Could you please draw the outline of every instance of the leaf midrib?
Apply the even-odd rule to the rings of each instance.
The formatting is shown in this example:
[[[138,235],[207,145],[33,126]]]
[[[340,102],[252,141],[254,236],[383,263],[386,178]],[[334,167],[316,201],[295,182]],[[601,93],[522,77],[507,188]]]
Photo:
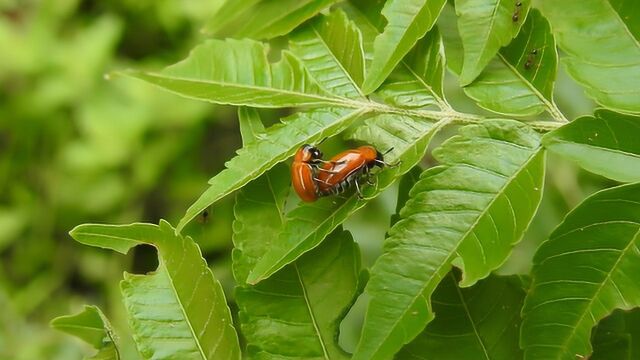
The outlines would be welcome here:
[[[640,154],[625,151],[620,149],[616,149],[599,146],[588,144],[581,142],[569,141],[556,138],[549,141],[548,145],[557,144],[563,144],[581,146],[587,147],[594,150],[598,150],[624,156],[629,157],[640,160]]]
[[[538,147],[532,154],[523,164],[518,171],[517,171],[507,179],[501,188],[487,205],[487,207],[481,212],[477,216],[473,223],[460,239],[451,253],[434,271],[434,275],[439,274],[446,266],[450,265],[454,258],[458,256],[458,250],[463,240],[467,238],[471,232],[471,229],[475,228],[480,220],[488,211],[510,183],[520,174],[523,169],[527,168],[528,164],[533,160],[542,149]],[[418,298],[423,295],[424,290],[435,277],[432,277],[426,281],[422,289],[412,300],[411,304],[415,303]],[[402,318],[404,318],[405,310],[402,316],[398,317],[391,329],[395,329]],[[384,343],[389,337],[392,332],[387,332],[387,334],[381,342]],[[379,346],[377,351],[379,351],[380,347]]]
[[[297,277],[302,291],[304,300],[312,322],[313,326],[320,343],[323,353],[324,359],[330,360],[324,339],[318,325],[315,314],[311,305],[309,297],[307,292],[306,287],[299,270],[297,263],[294,263],[293,266],[296,272]]]
[[[582,322],[584,318],[587,313],[591,308],[595,299],[599,297],[600,292],[604,289],[605,284],[611,282],[613,285],[613,280],[611,279],[611,275],[618,266],[622,260],[627,254],[631,247],[635,245],[639,237],[640,239],[640,225],[638,229],[625,248],[621,252],[620,250],[620,255],[607,274],[605,278],[600,285],[596,290],[593,296],[590,300],[582,313],[576,322],[570,334],[564,340],[560,345],[560,347],[564,353],[566,353],[569,340],[573,338],[578,327]]]
[[[487,350],[483,340],[479,333],[473,318],[470,312],[464,297],[457,283],[455,276],[450,271],[450,276],[452,279],[458,295],[467,317],[471,325],[478,342],[483,350],[483,354],[486,360],[491,360]]]
[[[178,294],[177,290],[173,282],[173,278],[168,270],[164,261],[161,261],[161,265],[163,269],[166,273],[172,290],[176,298],[178,304],[191,333],[196,344],[199,352],[203,360],[208,360],[200,343],[200,340],[197,336],[194,329],[190,319],[182,303],[182,300]],[[211,312],[214,310],[210,309],[209,311]],[[209,271],[207,268],[205,271]]]

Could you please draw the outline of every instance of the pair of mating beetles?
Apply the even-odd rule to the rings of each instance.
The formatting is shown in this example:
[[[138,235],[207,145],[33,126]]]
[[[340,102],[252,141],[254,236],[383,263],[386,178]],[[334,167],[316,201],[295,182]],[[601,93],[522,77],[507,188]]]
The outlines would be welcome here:
[[[345,151],[338,154],[328,161],[322,160],[323,154],[317,147],[305,143],[295,154],[291,173],[293,186],[297,194],[303,201],[312,202],[320,197],[342,193],[352,186],[355,186],[359,197],[362,198],[359,181],[365,178],[370,185],[368,174],[374,166],[382,167],[389,166],[383,159],[384,155],[371,146],[363,146]]]

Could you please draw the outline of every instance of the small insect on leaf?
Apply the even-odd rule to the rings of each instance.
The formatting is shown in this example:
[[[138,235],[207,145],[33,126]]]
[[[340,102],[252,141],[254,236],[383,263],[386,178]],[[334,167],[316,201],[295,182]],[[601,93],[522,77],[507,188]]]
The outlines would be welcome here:
[[[512,17],[512,21],[514,22],[518,22],[520,17],[520,13],[522,8],[522,3],[521,1],[517,1],[515,5],[515,9],[513,14]]]
[[[528,70],[534,65],[535,60],[538,53],[538,49],[534,49],[528,54],[527,59],[524,65],[524,68]]]

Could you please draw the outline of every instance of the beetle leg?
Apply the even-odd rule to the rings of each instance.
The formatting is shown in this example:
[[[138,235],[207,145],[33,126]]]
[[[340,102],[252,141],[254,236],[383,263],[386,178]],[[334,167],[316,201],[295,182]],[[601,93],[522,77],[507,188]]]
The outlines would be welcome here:
[[[397,162],[393,164],[387,163],[383,161],[379,160],[375,159],[377,160],[373,160],[378,164],[379,164],[383,166],[392,167],[396,167],[402,164],[402,161],[400,160]]]
[[[364,195],[362,193],[359,185],[357,180],[354,182],[359,200],[361,200],[365,199]]]

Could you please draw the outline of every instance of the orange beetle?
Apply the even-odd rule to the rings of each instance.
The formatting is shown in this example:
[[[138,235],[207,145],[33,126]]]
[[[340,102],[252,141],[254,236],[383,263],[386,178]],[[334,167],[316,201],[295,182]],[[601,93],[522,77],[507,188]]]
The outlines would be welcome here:
[[[309,144],[305,144],[296,152],[291,170],[291,176],[294,189],[298,195],[303,201],[310,202],[317,200],[318,196],[318,187],[315,179],[316,175],[316,171],[322,161],[322,152],[317,148]]]
[[[370,170],[375,166],[391,166],[384,161],[384,155],[392,150],[392,148],[383,154],[378,151],[372,146],[361,146],[356,149],[351,149],[338,154],[335,156],[321,168],[323,172],[318,173],[317,180],[320,196],[325,196],[335,194],[339,194],[347,190],[351,185],[355,185],[359,196],[362,197],[360,189],[359,182],[364,176],[369,174]]]

